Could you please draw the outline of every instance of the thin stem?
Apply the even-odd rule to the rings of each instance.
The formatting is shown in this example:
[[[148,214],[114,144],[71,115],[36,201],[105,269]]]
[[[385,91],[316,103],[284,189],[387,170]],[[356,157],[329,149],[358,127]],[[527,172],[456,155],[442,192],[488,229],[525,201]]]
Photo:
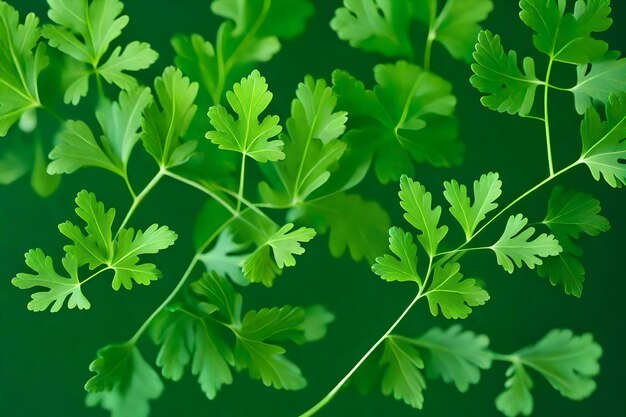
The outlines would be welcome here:
[[[449,255],[453,255],[459,253],[465,252],[482,250],[486,250],[491,249],[488,247],[473,247],[469,248],[459,248],[454,250],[443,252],[437,253],[436,257]]]
[[[432,48],[435,37],[435,33],[429,31],[426,42],[425,47],[423,62],[423,66],[425,71],[429,71],[430,69],[431,62]]]
[[[124,175],[122,175],[122,179],[123,178],[129,192],[134,201],[137,197],[137,196],[130,182],[128,175],[128,174],[125,170]]]
[[[239,203],[243,203],[245,205],[250,209],[263,217],[267,218],[271,220],[268,215],[263,212],[259,207],[264,205],[254,203],[241,196],[237,193],[228,189],[217,184],[213,184],[214,188],[227,194],[238,200]],[[287,209],[293,207],[292,204],[288,206],[283,207],[275,206],[270,207],[274,208]]]
[[[196,252],[186,270],[176,286],[166,298],[152,313],[143,323],[133,336],[128,341],[129,344],[136,344],[139,339],[154,319],[173,299],[183,287],[190,276],[201,257],[202,254],[208,246],[232,221],[236,219],[236,216],[232,216],[219,227],[201,246]]]
[[[164,170],[164,175],[197,189],[208,195],[221,205],[227,210],[234,216],[238,216],[239,214],[237,210],[233,209],[231,205],[229,204],[222,198],[219,195],[208,188],[197,182],[174,173],[168,170]]]
[[[337,394],[350,378],[367,359],[379,346],[395,329],[415,305],[419,299],[423,297],[423,294],[421,289],[416,296],[398,318],[376,342],[356,364],[339,382],[329,393],[311,408],[298,417],[309,417],[314,415],[328,404]]]
[[[121,230],[125,227],[132,216],[140,204],[151,191],[158,183],[161,180],[165,173],[164,169],[160,169],[157,173],[152,179],[138,195],[134,198],[131,206],[120,226],[116,235],[117,236]]]
[[[552,68],[554,61],[552,57],[550,57],[546,75],[544,90],[544,118],[545,132],[547,152],[548,161],[550,176],[554,176],[554,170],[552,153],[551,140],[550,126],[549,115],[549,93],[550,89],[548,87],[549,85]]]
[[[239,187],[237,195],[237,202],[236,211],[240,213],[241,207],[241,203],[243,198],[244,192],[245,178],[246,160],[246,158],[247,160],[245,152],[242,156],[241,170],[240,175]]]

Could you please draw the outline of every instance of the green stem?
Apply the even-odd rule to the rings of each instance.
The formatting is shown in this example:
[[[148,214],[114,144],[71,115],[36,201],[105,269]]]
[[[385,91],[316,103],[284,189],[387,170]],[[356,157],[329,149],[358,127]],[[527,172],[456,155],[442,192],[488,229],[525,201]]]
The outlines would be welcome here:
[[[137,200],[137,196],[130,182],[128,175],[129,174],[125,171],[122,176],[122,177],[133,200]]]
[[[236,219],[236,216],[232,216],[219,227],[201,246],[196,252],[186,270],[176,286],[166,298],[151,314],[143,323],[133,336],[129,339],[128,343],[135,345],[137,342],[157,315],[169,304],[182,288],[191,275],[195,267],[200,259],[202,254],[208,246],[232,221]]]
[[[434,33],[429,31],[426,42],[425,47],[423,63],[424,70],[429,71],[430,71],[432,48],[435,37]]]
[[[204,193],[208,195],[221,205],[227,210],[234,216],[239,216],[239,212],[235,209],[216,193],[199,183],[174,173],[168,170],[164,170],[164,175],[195,188]]]
[[[240,175],[239,187],[237,195],[237,201],[236,212],[240,212],[241,208],[241,204],[243,197],[244,193],[245,179],[246,160],[246,156],[245,152],[242,156],[241,170]]]
[[[165,174],[165,170],[160,169],[157,173],[152,179],[138,195],[134,197],[133,202],[130,208],[120,226],[115,236],[117,236],[121,230],[125,227],[132,216],[138,207],[145,198],[159,182]]]
[[[262,211],[259,207],[261,205],[251,202],[237,193],[228,189],[217,184],[213,184],[213,187],[229,195],[238,200],[239,203],[243,203],[245,205],[251,210],[262,216],[270,220],[269,216]],[[283,207],[275,206],[271,207],[273,208],[288,209],[293,207],[293,205]]]
[[[544,89],[544,119],[547,153],[549,169],[550,176],[554,176],[554,170],[552,153],[551,140],[550,126],[549,115],[549,85],[552,68],[554,61],[552,57],[550,57],[547,70]]]

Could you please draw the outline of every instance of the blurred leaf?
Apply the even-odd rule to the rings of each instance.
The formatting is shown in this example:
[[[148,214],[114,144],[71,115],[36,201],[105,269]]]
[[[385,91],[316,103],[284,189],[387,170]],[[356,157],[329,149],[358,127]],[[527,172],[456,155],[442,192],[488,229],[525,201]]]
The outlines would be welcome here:
[[[610,96],[626,90],[626,58],[620,58],[620,53],[617,51],[611,51],[600,59],[589,64],[579,65],[577,69],[577,84],[570,89],[575,98],[576,109],[579,114],[583,114],[596,102],[608,104]]]
[[[395,399],[403,401],[414,408],[421,409],[424,401],[423,392],[425,388],[425,381],[421,371],[424,367],[424,363],[419,353],[411,343],[397,337],[391,336],[385,339],[384,345],[384,349],[380,363],[386,366],[382,381],[382,391],[384,395],[392,395]]]
[[[232,233],[228,228],[221,233],[212,249],[201,255],[200,259],[205,265],[207,272],[214,272],[222,276],[227,277],[237,284],[243,286],[249,285],[250,282],[245,278],[242,269],[242,265],[244,261],[249,255],[248,253],[242,254],[241,251],[245,249],[248,245],[238,243],[234,241]]]

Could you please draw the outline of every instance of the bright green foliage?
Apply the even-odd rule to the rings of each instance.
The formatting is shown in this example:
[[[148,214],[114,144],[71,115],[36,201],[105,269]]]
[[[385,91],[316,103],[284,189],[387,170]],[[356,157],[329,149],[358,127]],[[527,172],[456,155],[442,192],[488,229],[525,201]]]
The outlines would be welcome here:
[[[429,330],[416,341],[416,345],[426,348],[430,354],[425,357],[427,376],[434,378],[441,378],[447,383],[454,383],[459,391],[466,392],[472,384],[478,383],[480,379],[480,371],[491,367],[491,354],[488,350],[489,338],[484,335],[477,335],[470,331],[464,331],[458,324],[446,330],[435,328]]]
[[[414,171],[412,160],[419,162],[427,161],[436,166],[451,166],[459,163],[461,159],[462,145],[457,139],[457,121],[452,117],[456,104],[456,99],[451,93],[451,84],[439,77],[422,69],[415,65],[401,61],[395,64],[387,64],[375,66],[374,73],[377,84],[372,90],[366,90],[364,84],[345,72],[337,71],[333,73],[333,91],[338,97],[338,108],[346,110],[353,121],[348,127],[358,132],[358,145],[367,149],[375,155],[374,165],[378,179],[384,183],[399,179],[402,174],[413,175]]]
[[[150,48],[149,44],[135,41],[130,43],[123,49],[119,46],[112,51],[106,61],[102,61],[112,42],[119,37],[129,21],[128,16],[122,15],[123,5],[119,0],[71,0],[47,0],[50,7],[48,15],[56,25],[48,24],[43,27],[43,36],[48,39],[49,44],[78,61],[87,64],[72,74],[71,84],[66,91],[64,101],[76,105],[88,92],[90,75],[102,76],[107,82],[116,84],[119,88],[127,90],[137,87],[137,80],[124,72],[146,69],[156,61],[158,54]]]
[[[524,73],[518,68],[517,53],[513,51],[505,52],[498,35],[494,35],[489,31],[480,31],[473,56],[475,61],[471,67],[474,74],[470,79],[472,85],[485,95],[481,99],[482,104],[490,109],[511,114],[527,115],[533,107],[537,87],[542,83],[536,78],[534,60],[530,57],[524,58],[523,63]]]
[[[526,370],[520,363],[514,363],[505,371],[508,378],[505,383],[506,390],[499,395],[496,400],[496,408],[507,416],[516,416],[522,414],[527,416],[532,413],[534,403],[531,391],[533,386],[533,382]]]
[[[436,317],[440,309],[443,316],[449,319],[465,319],[472,311],[472,307],[483,305],[490,298],[488,293],[478,285],[475,279],[463,279],[463,275],[459,272],[461,266],[457,263],[449,263],[444,266],[435,268],[432,282],[426,293],[431,313]]]
[[[371,52],[378,52],[390,56],[401,56],[410,57],[414,54],[409,37],[409,28],[411,16],[409,2],[402,0],[343,0],[344,7],[338,8],[332,21],[331,26],[342,40],[349,41],[351,46]]]
[[[227,277],[237,284],[244,286],[250,283],[244,276],[242,270],[242,264],[249,255],[239,253],[245,249],[246,245],[235,242],[232,232],[227,229],[221,233],[212,249],[201,255],[201,260],[204,264],[208,272],[214,272],[219,275]]]
[[[583,252],[571,239],[578,239],[581,233],[593,236],[610,229],[610,225],[607,219],[599,214],[601,209],[599,201],[587,194],[570,190],[566,191],[559,187],[555,187],[549,200],[548,211],[543,223],[547,225],[559,241],[564,250],[555,257],[546,258],[538,269],[540,276],[549,278],[552,285],[562,285],[566,293],[578,297],[582,296],[582,286],[584,281],[585,271],[578,258]]]
[[[67,306],[70,310],[76,307],[80,309],[88,309],[92,306],[81,290],[81,283],[78,278],[78,267],[76,257],[68,253],[62,260],[63,267],[71,277],[67,278],[58,274],[55,270],[52,258],[45,255],[41,248],[25,253],[26,263],[37,275],[20,273],[11,281],[13,285],[21,289],[29,289],[35,287],[44,287],[50,290],[35,293],[31,296],[33,300],[28,303],[28,309],[35,312],[44,311],[49,308],[51,312],[58,312],[67,300]]]
[[[400,180],[400,189],[399,196],[401,201],[400,204],[405,212],[404,216],[407,221],[421,233],[418,237],[427,254],[431,257],[435,256],[439,245],[448,232],[448,226],[438,226],[442,210],[440,206],[432,207],[432,195],[419,183],[414,181],[404,174]]]
[[[481,28],[479,23],[485,20],[493,8],[492,0],[428,0],[426,1],[411,2],[415,16],[429,26],[429,39],[440,42],[450,53],[454,58],[470,61],[477,35]],[[442,7],[438,7],[440,3],[444,3]]]
[[[299,369],[284,356],[285,349],[277,343],[289,340],[301,343],[316,340],[325,333],[325,327],[332,319],[332,315],[319,306],[306,310],[299,307],[266,308],[256,311],[250,310],[242,317],[242,299],[227,280],[214,273],[207,274],[190,286],[192,294],[181,303],[177,303],[162,311],[152,325],[153,340],[161,346],[157,362],[166,378],[177,380],[181,378],[187,365],[191,363],[192,373],[197,376],[202,389],[209,399],[213,399],[222,386],[232,383],[232,367],[238,370],[248,369],[252,378],[262,380],[264,384],[279,389],[302,389],[306,383]],[[232,337],[236,340],[233,346]]]
[[[611,96],[606,107],[606,121],[602,121],[597,111],[592,106],[587,110],[581,126],[581,133],[583,144],[582,154],[580,160],[588,166],[594,178],[599,181],[601,177],[612,187],[619,188],[626,183],[626,140],[626,93]]]
[[[578,0],[575,4],[574,13],[567,11],[567,0],[521,0],[520,4],[521,8],[520,17],[524,23],[534,30],[533,40],[536,48],[556,61],[575,64],[586,64],[602,57],[608,49],[608,45],[604,42],[593,38],[592,33],[606,31],[611,25],[613,20],[608,17],[611,11],[610,0]]]
[[[458,183],[454,180],[444,183],[444,196],[450,204],[450,211],[455,218],[459,223],[465,232],[466,240],[469,241],[473,236],[479,223],[484,220],[487,214],[496,209],[498,205],[495,202],[501,194],[501,188],[502,184],[497,173],[489,173],[481,176],[479,180],[474,181],[473,187],[474,191],[474,200],[473,205],[467,193],[467,187]]]
[[[315,80],[308,75],[299,85],[291,107],[291,117],[286,121],[287,131],[280,136],[285,145],[284,150],[285,160],[272,164],[273,171],[267,173],[273,179],[271,187],[266,183],[260,183],[260,192],[267,202],[286,202],[290,204],[296,204],[303,201],[327,182],[331,175],[331,171],[344,153],[347,145],[337,139],[345,132],[346,112],[335,112],[336,98],[324,80]]]
[[[506,382],[507,390],[498,397],[496,404],[499,410],[511,417],[521,414],[528,415],[532,412],[533,404],[530,390],[533,384],[524,367],[532,368],[546,378],[550,384],[564,396],[574,400],[580,400],[589,396],[595,390],[596,384],[591,378],[599,373],[599,367],[598,360],[602,354],[602,350],[589,333],[576,337],[570,330],[554,330],[549,333],[536,344],[518,351],[511,356],[512,364],[506,374],[512,377]]]
[[[504,231],[499,240],[490,247],[496,255],[498,264],[502,266],[508,273],[513,273],[516,265],[520,269],[524,262],[529,269],[542,264],[542,259],[551,256],[556,256],[563,251],[563,249],[553,235],[542,234],[530,241],[535,231],[534,227],[529,227],[524,229],[529,221],[521,214],[517,214],[509,217]]]
[[[270,140],[282,132],[278,116],[267,116],[259,124],[259,116],[266,110],[272,99],[272,93],[268,91],[267,83],[256,69],[249,76],[233,86],[233,91],[229,91],[226,95],[227,101],[238,116],[236,121],[226,108],[218,104],[210,108],[208,115],[212,125],[216,130],[207,132],[206,137],[222,149],[239,152],[260,162],[275,161],[284,159],[283,140]]]
[[[85,389],[90,393],[87,397],[87,405],[92,406],[100,405],[111,412],[111,417],[148,417],[150,410],[149,401],[159,398],[164,388],[161,379],[151,366],[145,361],[137,348],[131,344],[109,345],[99,350],[97,359],[91,363],[90,370],[97,373],[87,382]]]
[[[620,57],[620,53],[612,50],[599,60],[595,61],[588,65],[580,65],[577,69],[577,84],[569,90],[574,94],[577,113],[583,114],[591,107],[593,102],[600,102],[604,104],[608,104],[610,95],[626,90],[626,59]]]
[[[105,102],[96,114],[103,133],[98,142],[88,125],[80,121],[67,121],[64,128],[59,135],[59,142],[49,155],[52,161],[48,166],[48,174],[70,174],[83,167],[95,167],[106,169],[124,177],[132,150],[139,139],[138,131],[141,126],[141,116],[143,111],[152,102],[152,96],[148,88],[141,88],[129,91],[121,91],[118,102]]]
[[[424,401],[423,391],[426,385],[421,371],[424,367],[424,363],[419,353],[411,343],[403,339],[397,338],[392,336],[385,339],[384,349],[381,360],[381,365],[386,366],[381,385],[382,391],[384,395],[392,395],[396,399],[404,401],[407,404],[415,408],[421,409]]]
[[[311,240],[315,235],[315,230],[303,227],[293,231],[294,224],[288,223],[268,236],[244,262],[242,266],[244,275],[252,282],[260,282],[269,288],[273,283],[273,281],[282,268],[287,267],[294,266],[296,262],[293,255],[299,255],[305,252],[300,243],[305,243]],[[274,256],[270,256],[270,248]]]
[[[189,78],[183,76],[182,72],[174,67],[167,67],[164,71],[162,76],[155,79],[154,85],[159,104],[155,100],[144,112],[142,123],[143,132],[141,138],[145,148],[162,167],[171,167],[180,165],[188,160],[195,148],[196,143],[192,141],[182,143],[180,139],[184,136],[197,109],[194,103],[198,88],[197,82],[190,82]]]
[[[178,236],[165,226],[152,225],[144,231],[122,228],[115,237],[111,230],[115,216],[115,209],[106,210],[103,203],[97,201],[95,195],[82,190],[76,198],[76,213],[85,223],[84,229],[68,221],[59,225],[59,231],[73,242],[64,247],[66,255],[62,262],[71,278],[64,278],[55,272],[52,259],[48,257],[39,249],[26,253],[26,264],[39,275],[18,274],[12,283],[19,288],[24,289],[40,286],[50,288],[50,292],[41,292],[33,294],[33,300],[27,307],[35,311],[45,310],[54,302],[51,311],[56,312],[61,308],[66,297],[70,296],[68,308],[78,307],[87,310],[91,305],[82,294],[81,287],[86,281],[107,270],[114,270],[112,286],[116,291],[122,286],[130,290],[134,282],[144,285],[148,285],[160,277],[160,272],[153,263],[140,263],[139,255],[154,254],[172,245]],[[91,270],[103,267],[82,281],[78,277],[78,268],[87,264]]]
[[[416,282],[421,285],[422,281],[417,271],[417,248],[410,233],[406,233],[401,229],[397,227],[392,227],[389,231],[389,248],[397,257],[387,254],[376,259],[376,263],[372,266],[372,271],[386,281],[390,282],[397,281],[401,282],[408,281]]]
[[[314,227],[318,233],[323,234],[329,231],[329,251],[335,257],[340,257],[348,250],[353,260],[358,261],[365,258],[371,264],[386,248],[386,239],[390,223],[389,215],[375,201],[366,201],[360,196],[356,194],[338,193],[310,201],[290,211],[290,221],[301,221]]]
[[[41,106],[37,82],[40,73],[48,64],[48,59],[45,53],[45,45],[39,42],[41,31],[38,25],[40,20],[32,13],[27,15],[24,22],[20,24],[19,14],[15,9],[4,1],[0,1],[0,137],[4,137],[12,125],[30,110]]]
[[[281,49],[280,38],[292,38],[304,30],[306,21],[314,11],[309,0],[255,0],[242,2],[235,0],[214,0],[210,6],[213,12],[229,20],[219,25],[215,45],[196,34],[190,36],[180,35],[174,37],[172,41],[176,54],[176,64],[193,80],[201,84],[201,96],[206,93],[212,105],[222,102],[225,85],[229,85],[249,72],[254,63],[270,60]]]

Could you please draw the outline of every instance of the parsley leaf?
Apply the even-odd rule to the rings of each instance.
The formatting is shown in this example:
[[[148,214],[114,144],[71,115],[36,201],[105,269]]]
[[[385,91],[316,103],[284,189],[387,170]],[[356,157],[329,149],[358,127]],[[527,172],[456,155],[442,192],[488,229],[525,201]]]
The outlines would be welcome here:
[[[400,205],[405,211],[404,218],[421,233],[418,237],[418,239],[430,257],[434,257],[437,253],[437,247],[446,235],[449,227],[445,226],[438,227],[441,214],[441,207],[439,206],[432,208],[432,197],[431,193],[426,191],[425,187],[403,174],[400,180],[400,189],[399,196],[401,200]]]
[[[626,93],[611,96],[606,107],[606,121],[602,121],[598,112],[592,107],[588,108],[581,126],[581,133],[583,144],[582,154],[579,161],[585,163],[589,168],[594,178],[599,181],[601,177],[612,187],[619,188],[626,183],[626,139]]]
[[[579,65],[577,68],[577,84],[569,90],[574,94],[576,109],[579,114],[584,114],[587,109],[591,107],[593,102],[599,102],[604,104],[608,104],[610,95],[626,90],[626,58],[620,58],[620,53],[616,51],[611,51],[601,58],[587,65]]]
[[[81,168],[91,166],[106,169],[125,178],[128,163],[131,153],[139,138],[138,130],[141,126],[141,116],[143,111],[152,101],[152,96],[148,88],[139,88],[131,91],[121,91],[118,102],[103,102],[96,114],[103,133],[98,142],[88,125],[80,121],[67,121],[58,138],[59,142],[51,152],[49,156],[52,161],[48,166],[48,173],[55,174],[72,173]]]
[[[137,348],[129,343],[121,345],[109,345],[99,350],[97,359],[91,363],[90,370],[97,373],[87,383],[85,387],[88,392],[87,406],[95,406],[99,404],[105,409],[111,411],[113,417],[148,417],[150,410],[149,401],[159,398],[164,388],[161,379],[151,366],[145,361]]]
[[[37,81],[40,73],[48,64],[48,58],[45,54],[45,45],[39,42],[41,30],[38,26],[40,20],[32,13],[27,15],[24,22],[20,24],[19,13],[12,6],[1,0],[0,5],[0,56],[0,137],[6,136],[10,127],[20,119],[24,114],[33,109],[41,106],[40,101]]]
[[[250,75],[234,85],[233,90],[226,94],[227,101],[238,116],[237,121],[233,118],[226,108],[218,104],[210,108],[208,114],[211,123],[216,130],[207,132],[206,137],[222,149],[239,152],[260,162],[275,161],[284,159],[283,146],[283,140],[270,140],[279,134],[283,128],[279,125],[279,116],[266,116],[260,124],[258,120],[261,113],[266,110],[272,99],[273,95],[269,92],[265,78],[255,69]]]
[[[204,264],[208,272],[214,272],[222,276],[228,277],[235,283],[242,286],[247,286],[250,282],[244,276],[242,270],[242,264],[250,254],[240,254],[241,251],[245,249],[247,245],[235,242],[233,234],[230,229],[226,229],[221,233],[212,249],[201,255],[200,259]]]
[[[437,12],[439,0],[429,0],[413,5],[415,16],[429,26],[428,38],[439,42],[457,59],[470,61],[476,38],[481,28],[479,23],[486,19],[493,8],[492,0],[446,0],[442,8]]]
[[[332,256],[340,257],[348,250],[353,260],[358,261],[365,258],[369,262],[373,263],[378,255],[386,250],[386,237],[388,232],[390,221],[388,214],[375,201],[366,201],[356,194],[338,193],[322,198],[309,201],[289,212],[290,220],[299,220],[314,227],[319,234],[329,233],[329,249]]]
[[[524,73],[518,68],[517,53],[512,50],[505,54],[499,35],[494,35],[489,31],[481,31],[478,36],[478,42],[475,47],[476,49],[473,55],[475,62],[470,66],[474,74],[470,79],[472,85],[485,95],[481,99],[482,104],[492,110],[514,114],[527,115],[533,107],[537,87],[542,83],[536,78],[534,60],[530,57],[525,57],[523,61]]]
[[[466,392],[471,385],[480,382],[480,369],[487,369],[491,367],[492,354],[488,351],[489,339],[484,335],[477,335],[470,331],[463,331],[462,326],[456,325],[446,330],[435,328],[431,329],[416,340],[416,345],[428,348],[429,354],[425,359],[427,375],[433,378],[441,377],[446,383],[454,383],[459,391]]]
[[[585,276],[585,269],[576,257],[582,255],[582,250],[571,239],[576,239],[583,233],[594,236],[609,229],[610,225],[607,219],[599,214],[601,209],[599,201],[587,194],[571,190],[565,190],[559,187],[555,187],[549,201],[548,211],[543,221],[552,231],[565,250],[555,257],[551,257],[544,260],[543,265],[538,266],[538,272],[540,276],[549,278],[552,285],[562,284],[566,293],[578,297],[582,296],[582,287]]]
[[[182,72],[174,67],[167,67],[161,77],[156,78],[154,84],[155,89],[161,109],[155,100],[143,113],[142,125],[143,131],[141,137],[145,148],[162,167],[173,167],[182,164],[188,160],[195,148],[196,143],[192,141],[182,143],[181,139],[185,134],[198,107],[194,103],[199,85],[183,76]]]
[[[610,0],[577,0],[573,14],[566,11],[567,2],[563,0],[522,0],[520,4],[521,8],[520,17],[523,22],[537,33],[533,37],[534,45],[539,51],[548,55],[556,61],[575,64],[586,64],[602,57],[608,49],[606,42],[594,39],[591,35],[595,32],[603,32],[611,26],[613,20],[609,18],[610,10]]]
[[[463,275],[459,271],[461,266],[457,263],[450,263],[436,267],[434,272],[433,279],[429,288],[425,293],[427,297],[431,313],[436,317],[440,309],[444,317],[458,319],[458,318],[465,319],[472,311],[471,307],[480,306],[490,299],[489,294],[483,289],[478,284],[475,279],[463,279]]]
[[[580,400],[587,397],[595,390],[596,384],[592,378],[599,372],[598,360],[602,354],[602,350],[589,333],[577,337],[569,330],[553,330],[533,346],[522,349],[511,355],[513,362],[506,375],[514,375],[505,383],[508,389],[497,398],[496,402],[497,408],[508,416],[515,416],[521,413],[528,415],[532,412],[533,404],[530,392],[532,381],[524,367],[531,368],[545,377],[551,385],[565,397],[575,400]]]
[[[404,281],[412,281],[417,282],[421,287],[422,280],[416,269],[417,265],[417,248],[410,233],[406,233],[401,229],[397,227],[392,227],[389,231],[389,248],[397,257],[387,254],[383,256],[376,258],[376,262],[372,267],[372,271],[386,281],[390,282],[395,281],[403,282]]]
[[[535,231],[534,227],[530,227],[523,230],[529,220],[521,214],[509,217],[503,234],[498,241],[490,247],[496,255],[498,264],[502,266],[508,273],[513,273],[515,265],[521,269],[523,261],[531,270],[536,265],[542,265],[542,258],[559,255],[563,250],[553,235],[541,234],[531,241],[529,240],[533,235]]]
[[[424,363],[417,349],[408,341],[394,336],[390,336],[385,339],[383,354],[380,361],[381,365],[386,365],[381,387],[384,395],[392,395],[396,399],[404,401],[407,404],[415,408],[421,409],[424,401],[423,392],[425,388],[425,381],[421,371],[424,367]]]
[[[273,185],[274,190],[266,183],[261,183],[259,188],[262,196],[268,201],[286,201],[292,204],[301,202],[327,182],[331,175],[330,171],[344,153],[346,144],[337,140],[345,130],[346,112],[334,112],[337,99],[323,80],[315,80],[308,75],[303,82],[299,84],[296,93],[297,98],[293,100],[291,116],[286,122],[287,132],[280,135],[285,145],[284,150],[285,160],[274,163],[266,172]]]
[[[456,99],[451,93],[451,85],[445,80],[414,65],[401,61],[395,64],[377,65],[373,71],[378,85],[372,90],[366,90],[364,84],[345,72],[337,71],[333,73],[333,90],[338,98],[338,108],[347,111],[354,122],[350,123],[350,128],[361,131],[360,139],[369,141],[368,145],[375,154],[375,168],[378,179],[384,183],[399,179],[402,174],[412,175],[415,171],[411,159],[417,162],[427,161],[436,166],[450,166],[460,163],[463,146],[457,139],[457,124],[453,114],[456,104]]]
[[[341,40],[349,41],[351,46],[372,52],[378,52],[390,56],[400,56],[411,57],[413,52],[409,36],[409,28],[411,15],[408,2],[404,0],[343,0],[343,7],[337,9],[331,23],[332,29],[336,31]]]
[[[56,25],[49,24],[44,25],[42,35],[48,39],[51,46],[58,49],[76,60],[91,66],[91,71],[83,66],[83,71],[75,74],[75,88],[68,89],[63,101],[76,105],[88,92],[88,78],[90,73],[101,76],[109,83],[114,83],[122,89],[132,89],[138,85],[134,77],[124,73],[126,71],[135,71],[146,69],[156,61],[158,54],[146,43],[132,42],[123,49],[119,46],[113,50],[106,62],[101,63],[112,42],[119,37],[129,21],[128,16],[122,15],[123,5],[119,0],[94,0],[90,3],[86,0],[68,2],[63,0],[47,0],[50,7],[48,15]]]
[[[487,214],[497,208],[496,200],[501,194],[501,188],[502,184],[497,173],[489,173],[481,176],[479,180],[474,181],[473,185],[474,195],[474,202],[472,205],[467,193],[467,187],[458,183],[454,180],[444,183],[445,190],[443,194],[451,206],[449,210],[462,227],[465,233],[467,242],[472,238],[479,223],[484,220]]]
[[[20,273],[10,282],[19,289],[29,289],[35,287],[48,287],[49,291],[33,293],[27,307],[32,311],[44,311],[49,308],[51,312],[58,312],[66,301],[69,309],[77,308],[81,309],[88,309],[92,306],[81,290],[81,283],[78,278],[78,266],[76,257],[68,253],[61,261],[70,278],[63,277],[55,271],[52,258],[46,255],[40,248],[27,252],[25,256],[27,265],[36,272],[37,275]]]

